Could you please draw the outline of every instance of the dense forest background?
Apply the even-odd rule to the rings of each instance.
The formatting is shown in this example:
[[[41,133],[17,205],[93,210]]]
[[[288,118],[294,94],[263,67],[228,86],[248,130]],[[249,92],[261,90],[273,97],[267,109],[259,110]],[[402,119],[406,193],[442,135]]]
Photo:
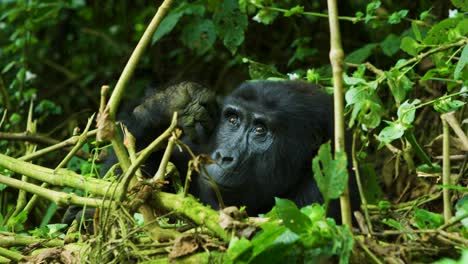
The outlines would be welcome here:
[[[466,263],[468,243],[467,154],[468,148],[466,102],[468,78],[468,3],[462,0],[382,1],[338,1],[340,27],[344,53],[344,71],[346,124],[354,138],[353,155],[365,188],[366,206],[363,226],[354,236],[354,250],[348,254],[353,247],[351,235],[332,224],[329,233],[320,232],[319,238],[306,241],[304,233],[294,240],[290,234],[253,240],[239,239],[223,244],[224,237],[215,231],[210,233],[222,238],[216,243],[205,237],[193,251],[170,255],[171,260],[202,251],[227,252],[223,261],[267,263],[266,253],[273,258],[302,261],[319,256],[336,256],[330,261],[364,261],[371,263],[392,263],[431,262],[447,257],[461,261],[442,259],[441,263]],[[24,179],[26,174],[8,166],[25,166],[6,159],[6,156],[52,169],[60,165],[69,150],[49,152],[31,159],[21,159],[84,131],[91,115],[99,110],[101,85],[115,86],[129,57],[162,1],[27,0],[23,1],[0,0],[0,154],[0,177]],[[174,1],[139,62],[124,94],[123,106],[133,103],[153,89],[184,80],[199,82],[220,94],[226,94],[243,81],[254,79],[298,79],[319,84],[328,92],[332,92],[332,71],[329,58],[330,38],[326,1],[212,0]],[[63,245],[64,227],[58,224],[65,210],[42,198],[30,204],[32,190],[28,194],[0,180],[0,261],[17,260],[51,241],[56,241],[59,248]],[[96,177],[99,172],[98,154],[102,147],[89,137],[76,155],[61,166],[87,177]],[[174,242],[155,246],[165,250],[151,252],[146,247],[137,255],[121,252],[121,257],[110,249],[103,256],[90,254],[87,260],[140,261],[165,254]],[[114,248],[135,248],[147,242],[132,240],[132,247],[124,243]],[[19,234],[27,235],[28,243],[18,243]],[[49,187],[54,190],[70,192],[71,188]],[[275,247],[279,243],[289,250],[274,251]],[[262,229],[265,234],[274,227],[263,225]],[[303,232],[288,226],[288,232]],[[110,246],[101,241],[100,247]]]

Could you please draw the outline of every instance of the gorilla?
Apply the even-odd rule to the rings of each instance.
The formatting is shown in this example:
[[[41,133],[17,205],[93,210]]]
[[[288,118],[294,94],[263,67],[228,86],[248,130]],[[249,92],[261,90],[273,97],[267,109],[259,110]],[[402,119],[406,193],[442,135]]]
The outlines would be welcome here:
[[[207,177],[211,177],[219,190],[225,205],[245,206],[249,215],[255,215],[269,211],[274,204],[274,197],[286,198],[295,202],[299,207],[316,202],[322,202],[322,197],[314,180],[311,165],[320,145],[333,138],[333,99],[314,85],[298,81],[250,81],[242,84],[222,101],[218,100],[211,91],[195,83],[185,82],[170,86],[149,96],[122,120],[137,141],[137,148],[143,148],[168,127],[174,110],[179,113],[178,125],[182,128],[186,136],[184,140],[196,153],[207,153],[214,162],[205,166],[205,172],[192,179],[190,192],[212,208],[219,209],[219,202]],[[153,176],[162,153],[154,153],[145,164],[142,171]],[[187,167],[189,155],[175,151],[171,160],[181,172]],[[354,177],[349,177],[353,206],[357,208],[358,200]],[[339,220],[339,204],[335,202],[330,204],[329,215]],[[111,164],[115,162],[115,156],[111,162],[106,163]]]

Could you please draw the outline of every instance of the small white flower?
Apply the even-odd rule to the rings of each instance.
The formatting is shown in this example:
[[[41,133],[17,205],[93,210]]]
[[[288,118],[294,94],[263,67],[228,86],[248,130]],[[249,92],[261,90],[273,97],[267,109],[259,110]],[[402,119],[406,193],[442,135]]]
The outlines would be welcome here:
[[[118,33],[119,29],[119,26],[118,25],[114,25],[109,28],[109,32],[113,35],[116,35],[114,34]]]
[[[460,91],[461,92],[460,96],[467,98],[468,96],[468,87],[465,86],[464,85]]]
[[[251,19],[259,23],[262,23],[261,19],[259,15],[259,13],[258,13]]]
[[[34,79],[38,76],[37,75],[29,71],[26,71],[25,77],[25,81],[29,81]]]
[[[449,9],[449,16],[447,17],[451,18],[455,17],[458,13],[458,10],[456,9],[452,9],[454,10]]]
[[[366,125],[365,124],[361,124],[361,127],[363,131],[368,131],[368,129]]]
[[[291,80],[296,80],[300,78],[300,76],[296,73],[287,73],[288,78]]]

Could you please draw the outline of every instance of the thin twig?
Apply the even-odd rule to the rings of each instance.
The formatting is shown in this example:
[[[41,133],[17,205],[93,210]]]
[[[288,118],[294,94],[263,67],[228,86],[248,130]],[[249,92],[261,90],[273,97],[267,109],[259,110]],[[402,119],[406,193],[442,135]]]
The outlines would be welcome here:
[[[468,138],[467,136],[460,126],[459,122],[458,121],[455,117],[455,112],[451,111],[453,112],[446,113],[441,115],[441,118],[445,120],[455,133],[458,137],[462,143],[462,147],[464,151],[468,151]]]
[[[130,57],[119,79],[111,96],[107,105],[111,116],[112,120],[115,120],[116,112],[124,90],[134,71],[136,69],[137,63],[146,48],[150,42],[153,35],[156,30],[168,11],[171,5],[174,0],[164,0],[158,9],[155,15],[151,21]]]
[[[375,263],[379,264],[383,264],[383,262],[379,260],[375,254],[373,254],[371,250],[365,245],[361,239],[357,238],[359,239],[355,239],[355,242],[356,240],[358,244],[364,251]]]
[[[158,170],[152,179],[152,182],[157,182],[163,180],[165,175],[166,167],[169,161],[171,155],[173,151],[175,143],[175,141],[177,138],[174,132],[173,135],[169,138],[167,146],[160,163]]]
[[[361,180],[358,163],[355,152],[356,146],[357,136],[358,133],[356,131],[353,135],[352,148],[352,160],[354,172],[355,173],[356,181],[361,201],[362,205],[363,205],[362,209],[364,212],[364,214],[367,226],[369,230],[370,234],[373,233],[373,229],[369,214],[367,207],[367,201],[364,192]]]

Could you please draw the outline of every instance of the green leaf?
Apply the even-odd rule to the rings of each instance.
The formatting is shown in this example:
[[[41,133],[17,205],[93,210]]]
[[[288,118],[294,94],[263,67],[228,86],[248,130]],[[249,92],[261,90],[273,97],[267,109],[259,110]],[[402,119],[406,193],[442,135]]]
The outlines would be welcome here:
[[[423,81],[429,80],[430,79],[434,77],[444,78],[449,76],[450,74],[451,76],[452,71],[451,67],[445,66],[446,67],[441,66],[441,67],[434,68],[427,71],[421,79]]]
[[[398,105],[404,100],[406,99],[406,97],[407,93],[411,91],[413,86],[413,82],[405,75],[403,74],[399,71],[395,69],[390,70],[392,71],[385,72],[385,76],[387,77],[387,83],[391,91],[394,98]]]
[[[360,66],[359,64],[357,68],[352,74],[352,76],[356,78],[365,78],[366,66],[365,64],[360,64]]]
[[[468,249],[465,249],[462,251],[462,255],[458,261],[446,258],[444,258],[435,262],[432,263],[435,264],[464,264],[468,263]]]
[[[317,83],[318,83],[321,77],[319,73],[314,69],[308,69],[306,73],[306,78],[308,82]]]
[[[434,163],[431,164],[433,165],[423,164],[421,165],[416,167],[416,171],[426,173],[432,174],[434,173],[438,173],[442,172],[442,168],[438,164]]]
[[[236,261],[245,260],[243,261],[249,260],[252,247],[252,243],[248,240],[244,238],[239,239],[236,237],[232,237],[234,238],[230,240],[229,247],[227,254],[228,258],[233,261],[238,260]]]
[[[436,111],[441,113],[445,113],[458,110],[460,108],[467,103],[459,100],[452,100],[452,98],[447,98],[445,99],[440,99],[435,101],[433,106]]]
[[[378,146],[380,147],[393,141],[393,140],[401,138],[404,134],[404,133],[407,128],[407,127],[398,122],[393,122],[385,121],[388,125],[388,126],[381,130],[381,131],[377,137],[377,139],[382,143]]]
[[[85,0],[72,0],[70,4],[70,8],[74,9],[78,9],[83,7],[87,5],[86,4]]]
[[[352,87],[346,92],[345,97],[347,103],[347,107],[352,107],[352,111],[351,116],[349,123],[349,127],[353,126],[356,120],[358,120],[358,123],[363,125],[367,128],[375,128],[380,124],[381,120],[381,116],[383,113],[383,108],[379,99],[376,95],[374,87],[378,82],[369,82],[362,85]]]
[[[300,46],[295,51],[294,55],[290,58],[288,62],[288,66],[289,66],[295,61],[304,61],[305,58],[309,58],[317,54],[318,52],[318,50],[314,48],[312,48]]]
[[[24,224],[27,220],[28,219],[28,215],[26,211],[23,210],[15,216],[9,218],[7,223],[6,226],[7,227],[9,231],[16,232],[16,233],[20,232],[24,230]]]
[[[381,3],[380,1],[372,1],[371,3],[367,4],[366,8],[366,12],[369,14],[373,14],[376,9],[380,7]]]
[[[364,17],[364,13],[360,11],[359,11],[355,13],[355,17],[359,19],[363,18]]]
[[[413,56],[417,56],[419,51],[422,50],[422,46],[412,38],[408,36],[405,36],[401,41],[400,48],[404,51]]]
[[[152,38],[152,44],[156,43],[156,42],[164,36],[171,32],[177,23],[183,15],[183,12],[175,13],[172,12],[166,16],[160,24],[157,29]]]
[[[412,21],[411,24],[413,33],[415,37],[418,42],[422,42],[423,41],[422,36],[420,30],[419,32],[418,23],[416,21]]]
[[[219,9],[215,12],[213,17],[216,27],[219,36],[223,39],[223,43],[225,47],[229,49],[232,54],[234,54],[239,46],[243,43],[244,39],[244,33],[246,29],[248,24],[247,15],[241,12],[239,8],[237,0],[224,0],[223,4],[220,5]]]
[[[432,26],[423,42],[424,44],[429,45],[434,45],[438,44],[445,43],[448,41],[448,37],[450,30],[452,30],[457,27],[457,26],[461,21],[462,20],[459,16],[455,18],[447,18]]]
[[[12,114],[9,119],[9,122],[13,125],[19,124],[22,120],[23,119],[21,115],[20,114],[15,112],[15,113]]]
[[[391,14],[388,19],[388,23],[391,24],[397,24],[401,22],[402,18],[406,17],[408,13],[408,10],[404,9],[399,11],[398,11]]]
[[[206,19],[199,19],[201,20],[196,19],[185,27],[182,33],[182,40],[185,45],[191,49],[196,50],[199,55],[200,55],[208,51],[213,45],[216,39],[216,32],[214,23],[210,20]]]
[[[269,223],[262,225],[262,227],[263,231],[257,236],[252,240],[252,245],[253,247],[252,252],[252,256],[254,257],[258,255],[272,245],[274,245],[281,236],[284,233],[288,231],[288,229],[284,226],[279,226]]]
[[[416,109],[414,107],[421,102],[419,99],[415,99],[412,103],[409,103],[409,100],[406,100],[403,104],[402,103],[398,109],[397,113],[399,121],[400,121],[405,124],[410,125],[414,121]]]
[[[261,9],[252,19],[257,22],[260,23],[267,25],[270,25],[275,20],[279,13],[268,9]]]
[[[391,33],[380,43],[380,47],[381,47],[384,54],[390,57],[396,54],[399,50],[401,39],[396,35],[392,33]]]
[[[464,195],[456,204],[455,206],[456,212],[455,216],[459,216],[464,215],[468,213],[468,195]],[[461,222],[465,228],[468,228],[468,217],[463,219],[462,218]]]
[[[325,220],[326,216],[326,213],[322,205],[318,204],[315,203],[301,208],[300,210],[302,214],[306,215],[312,222],[313,223],[317,221],[324,220]]]
[[[249,74],[251,79],[254,80],[265,80],[269,79],[273,77],[284,78],[282,79],[287,78],[287,76],[279,72],[278,71],[274,65],[270,65],[257,62],[244,58],[243,61],[245,63],[249,63]]]
[[[456,7],[462,10],[463,11],[468,12],[468,0],[451,0],[452,4]]]
[[[425,19],[432,15],[430,13],[431,9],[430,9],[422,12],[421,12],[420,16],[420,20],[424,21]]]
[[[62,113],[62,108],[58,105],[52,101],[45,99],[44,99],[35,107],[34,112],[40,114],[51,114],[58,115]]]
[[[158,27],[152,38],[152,44],[156,43],[160,39],[164,36],[170,33],[174,28],[180,19],[184,15],[192,15],[203,16],[205,9],[204,5],[198,4],[190,4],[184,1],[177,7],[172,10],[163,20]]]
[[[401,223],[393,219],[385,218],[387,219],[383,219],[382,222],[383,223],[386,225],[391,227],[397,230],[403,230],[403,227]]]
[[[347,55],[345,59],[343,60],[347,63],[350,63],[359,64],[365,61],[372,53],[375,48],[378,44],[373,43],[365,45],[361,48],[354,51]]]
[[[357,77],[352,77],[348,76],[344,71],[343,76],[343,80],[345,83],[346,84],[352,86],[358,84],[365,84],[368,82],[365,79]]]
[[[415,208],[414,217],[415,222],[414,225],[415,226],[420,229],[435,229],[442,225],[444,223],[444,219],[442,215],[440,214],[433,213],[429,211],[423,209],[417,208]]]
[[[464,69],[468,62],[468,45],[465,45],[459,60],[456,66],[454,73],[454,78],[455,80],[459,79],[463,69]]]
[[[380,7],[381,3],[380,1],[372,1],[371,3],[367,4],[366,8],[365,23],[367,23],[374,18],[374,16],[375,10],[376,10]]]
[[[299,236],[291,231],[290,230],[286,230],[270,245],[262,251],[257,254],[254,253],[255,257],[248,262],[253,263],[284,263],[292,261],[296,263],[301,252],[298,243],[295,241],[299,240]]]
[[[295,203],[287,199],[275,198],[275,211],[280,219],[281,219],[284,225],[297,234],[306,233],[309,231],[312,226],[310,219],[306,215],[302,214],[295,204]]]
[[[359,169],[361,176],[362,183],[365,189],[364,196],[365,194],[366,199],[369,204],[375,204],[385,196],[381,186],[382,179],[382,175],[376,172],[375,164],[371,162],[361,162],[359,165]],[[364,158],[359,160],[366,160]]]
[[[312,166],[315,180],[324,198],[326,204],[331,199],[337,199],[343,192],[347,184],[348,180],[347,163],[346,154],[342,152],[337,152],[335,155],[336,160],[332,158],[331,147],[330,141],[320,146],[318,154],[312,161]]]
[[[2,74],[6,73],[11,69],[17,64],[17,61],[12,61],[10,62],[3,68],[1,72]]]
[[[385,211],[391,208],[391,203],[387,201],[383,200],[379,201],[377,205],[380,212],[381,211]]]
[[[284,14],[285,17],[289,17],[295,15],[299,15],[303,14],[304,10],[304,8],[305,7],[298,5],[294,7],[284,13]]]

